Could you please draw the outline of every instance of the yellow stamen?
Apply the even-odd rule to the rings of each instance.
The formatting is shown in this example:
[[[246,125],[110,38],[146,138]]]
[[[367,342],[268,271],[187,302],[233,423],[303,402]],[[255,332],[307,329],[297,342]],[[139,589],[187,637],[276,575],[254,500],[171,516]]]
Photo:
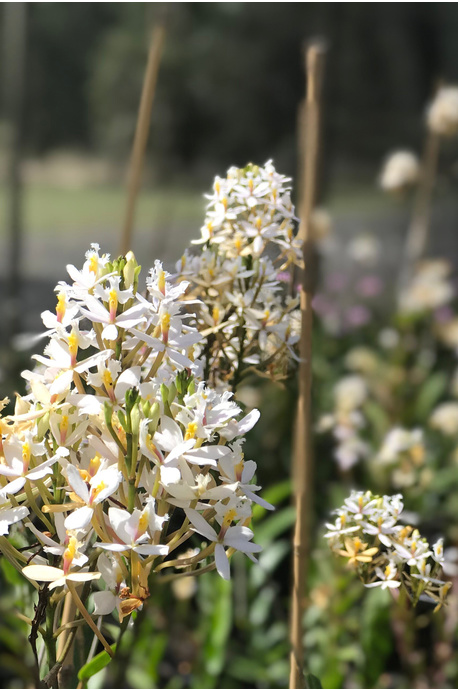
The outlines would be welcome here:
[[[95,475],[98,470],[100,466],[101,461],[101,457],[98,453],[92,458],[91,459],[89,465],[89,471],[88,469],[89,474],[91,477]]]
[[[91,476],[87,470],[81,469],[79,471],[80,475],[84,482],[88,483],[90,481],[91,477]]]
[[[165,295],[165,287],[166,283],[165,276],[165,272],[161,269],[160,268],[158,275],[158,287],[161,293]]]
[[[76,360],[78,349],[78,338],[76,333],[73,328],[68,338],[68,342],[69,352],[71,359],[71,366],[74,366],[76,364]]]
[[[97,275],[98,269],[98,258],[97,254],[94,254],[90,257],[89,262],[89,271]]]
[[[113,289],[109,291],[109,305],[110,319],[112,322],[115,320],[118,304],[118,298],[116,290]]]
[[[58,323],[62,323],[66,310],[66,295],[62,290],[57,297],[58,303],[57,301],[56,311],[57,319]]]
[[[187,427],[184,439],[185,441],[196,438],[196,432],[197,434],[198,427],[197,423],[193,422],[190,422],[187,426]]]
[[[218,307],[216,306],[214,306],[212,312],[212,317],[214,322],[217,323],[219,319],[220,311]]]
[[[97,486],[93,487],[90,495],[89,504],[91,505],[100,493],[102,491],[106,488],[107,488],[106,485],[103,480],[97,485]]]
[[[224,516],[222,524],[222,527],[226,529],[230,526],[237,515],[237,512],[235,508],[231,508],[233,509],[228,510]]]
[[[164,313],[161,318],[161,329],[163,333],[168,332],[170,325],[171,317],[169,313]]]
[[[109,395],[111,393],[110,392],[113,387],[113,379],[111,373],[109,369],[105,369],[102,375],[102,380],[106,390]]]
[[[137,534],[137,538],[143,534],[144,534],[148,526],[149,517],[148,513],[149,512],[144,510],[141,514],[139,519],[138,526]]]

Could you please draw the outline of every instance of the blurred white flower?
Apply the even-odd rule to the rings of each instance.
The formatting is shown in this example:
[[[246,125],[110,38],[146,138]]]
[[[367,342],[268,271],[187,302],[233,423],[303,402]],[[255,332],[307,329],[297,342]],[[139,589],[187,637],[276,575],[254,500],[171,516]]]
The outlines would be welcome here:
[[[409,151],[396,151],[388,156],[384,163],[380,178],[380,185],[385,191],[394,192],[399,191],[418,182],[420,171],[420,167],[418,159],[416,155]]]
[[[428,108],[427,113],[427,123],[430,130],[439,135],[446,136],[455,136],[458,132],[458,87],[448,86],[439,89],[434,99]]]

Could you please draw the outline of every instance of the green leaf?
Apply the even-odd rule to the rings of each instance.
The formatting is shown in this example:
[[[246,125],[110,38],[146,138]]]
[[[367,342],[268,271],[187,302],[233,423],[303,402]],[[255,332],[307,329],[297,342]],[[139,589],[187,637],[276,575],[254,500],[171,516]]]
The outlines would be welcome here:
[[[437,372],[430,375],[422,386],[418,395],[415,406],[415,414],[419,421],[423,421],[427,418],[446,390],[448,381],[445,372]]]
[[[282,534],[291,528],[295,521],[295,508],[292,506],[288,506],[270,517],[264,520],[256,527],[256,541],[264,547],[266,546],[276,539]]]
[[[291,481],[287,479],[272,486],[262,492],[262,498],[268,502],[276,506],[291,495]],[[258,520],[267,513],[266,509],[257,504],[253,506],[253,519]]]
[[[305,679],[306,688],[311,689],[321,689],[322,687],[320,680],[315,676],[313,674],[307,673],[306,673],[304,677]]]
[[[108,653],[104,650],[98,654],[90,661],[83,666],[78,673],[78,679],[81,681],[86,681],[89,679],[108,665],[112,659]],[[110,646],[114,654],[116,650],[116,643]]]

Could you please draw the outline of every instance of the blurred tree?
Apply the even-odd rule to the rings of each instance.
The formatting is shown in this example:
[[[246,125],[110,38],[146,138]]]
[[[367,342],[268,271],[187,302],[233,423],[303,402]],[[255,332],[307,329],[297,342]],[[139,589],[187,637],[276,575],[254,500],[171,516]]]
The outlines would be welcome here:
[[[326,141],[333,158],[347,166],[381,157],[388,147],[418,145],[421,127],[418,114],[424,107],[436,78],[458,79],[458,47],[454,39],[458,18],[457,4],[276,3],[169,3],[169,24],[165,54],[153,116],[151,151],[163,178],[200,173],[207,178],[210,170],[223,170],[230,164],[274,156],[281,168],[295,173],[294,153],[297,104],[302,95],[301,48],[305,37],[324,35],[330,43],[327,89]],[[29,68],[27,140],[30,150],[41,151],[59,146],[92,147],[125,160],[132,140],[146,52],[146,29],[158,8],[157,4],[129,3],[35,3],[30,9]]]

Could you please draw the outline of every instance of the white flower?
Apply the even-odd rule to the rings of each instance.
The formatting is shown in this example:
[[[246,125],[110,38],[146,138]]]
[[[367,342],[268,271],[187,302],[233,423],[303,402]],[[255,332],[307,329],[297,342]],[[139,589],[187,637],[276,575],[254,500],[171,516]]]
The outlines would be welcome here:
[[[145,543],[150,540],[150,536],[147,531],[152,522],[154,532],[157,524],[157,517],[153,512],[149,505],[141,511],[135,508],[132,514],[125,510],[117,508],[110,507],[108,511],[108,519],[118,541],[110,543],[103,542],[98,543],[98,547],[114,552],[122,553],[131,550],[142,555],[167,555],[169,547],[165,545]]]
[[[123,292],[131,292],[129,291],[120,292],[114,284],[107,294],[108,309],[98,298],[88,294],[84,301],[87,308],[80,307],[81,313],[93,322],[98,323],[105,324],[102,334],[102,338],[106,340],[116,340],[118,333],[118,328],[129,329],[139,324],[145,320],[144,314],[149,310],[148,303],[138,302],[125,311],[118,314],[118,301],[128,299]]]
[[[254,533],[247,527],[237,525],[232,527],[228,526],[232,520],[231,515],[224,521],[219,534],[207,522],[198,512],[189,508],[185,510],[189,520],[197,532],[201,534],[210,541],[216,543],[215,550],[215,558],[216,568],[221,577],[227,580],[230,580],[230,574],[229,561],[224,547],[233,548],[248,555],[253,559],[252,554],[261,551],[262,547],[251,542]]]
[[[89,481],[89,489],[86,483],[82,478],[79,470],[72,465],[68,465],[66,470],[69,483],[74,492],[85,505],[77,509],[69,514],[64,523],[67,530],[83,529],[88,525],[92,518],[95,506],[105,500],[116,491],[122,479],[122,475],[117,468],[113,466],[106,469],[100,469]]]
[[[387,191],[398,191],[417,182],[419,177],[420,169],[418,158],[415,154],[409,151],[398,151],[391,154],[385,161],[380,178],[380,186]]]
[[[394,579],[397,574],[397,569],[395,563],[391,560],[384,570],[378,567],[375,570],[379,580],[365,585],[366,587],[371,588],[380,586],[382,590],[383,589],[393,589],[401,587],[401,581]]]
[[[64,573],[66,572],[62,569],[46,565],[30,565],[23,568],[22,572],[28,579],[40,582],[50,583],[48,587],[51,590],[57,587],[65,585],[67,581],[78,583],[99,579],[101,574],[97,572],[85,572],[81,571]]]
[[[398,427],[391,430],[386,436],[381,449],[377,457],[378,460],[383,463],[393,463],[398,461],[400,454],[417,449],[423,449],[423,433],[421,429],[408,430],[400,427]]]
[[[444,434],[450,436],[456,436],[458,433],[458,402],[446,402],[438,406],[433,412],[429,421],[430,426],[440,431]]]
[[[444,136],[452,136],[458,134],[458,87],[446,86],[439,89],[427,112],[427,122],[429,127],[434,133]]]
[[[341,411],[350,411],[360,407],[365,402],[368,393],[367,389],[367,385],[365,381],[362,377],[356,375],[353,375],[342,378],[334,387],[334,396],[336,407]]]
[[[379,257],[381,249],[379,241],[372,235],[359,235],[350,241],[347,251],[350,257],[357,262],[366,265],[373,265]]]

